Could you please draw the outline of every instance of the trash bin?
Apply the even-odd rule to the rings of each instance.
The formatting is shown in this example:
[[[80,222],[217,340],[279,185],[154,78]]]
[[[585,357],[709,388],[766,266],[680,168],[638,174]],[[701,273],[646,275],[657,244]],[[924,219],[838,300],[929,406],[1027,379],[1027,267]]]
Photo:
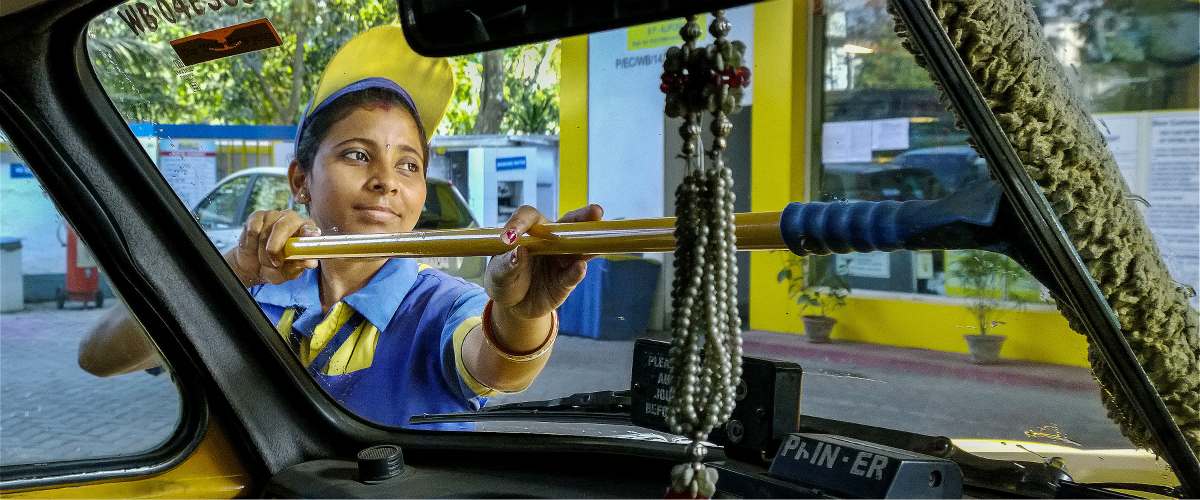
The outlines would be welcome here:
[[[588,262],[587,275],[560,307],[560,333],[604,340],[625,340],[641,336],[645,334],[658,283],[661,263],[653,260],[627,255],[609,255],[595,258]]]
[[[24,306],[24,292],[22,262],[22,246],[20,238],[8,237],[0,237],[0,312],[8,312],[22,310]]]

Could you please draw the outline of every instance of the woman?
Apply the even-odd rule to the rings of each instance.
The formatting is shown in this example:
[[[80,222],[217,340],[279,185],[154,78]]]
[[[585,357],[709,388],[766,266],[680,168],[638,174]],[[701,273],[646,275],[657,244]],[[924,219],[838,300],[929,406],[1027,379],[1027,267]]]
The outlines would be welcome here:
[[[405,259],[340,259],[284,261],[283,248],[287,238],[298,236],[404,232],[413,230],[424,204],[428,139],[426,131],[435,128],[448,106],[454,80],[447,61],[424,58],[410,51],[399,27],[381,27],[365,32],[346,44],[331,61],[297,131],[296,156],[289,167],[289,183],[296,202],[308,206],[311,221],[291,211],[262,211],[250,215],[238,245],[224,257],[313,376],[336,399],[363,417],[385,424],[404,426],[413,414],[477,410],[494,393],[524,390],[544,367],[557,332],[555,310],[585,275],[584,256],[535,257],[519,246],[489,261],[484,289]],[[113,356],[119,328],[99,328],[81,344],[80,364],[94,373],[110,373],[112,358],[125,358],[118,372],[141,368],[149,362],[136,356]],[[516,210],[499,236],[509,246],[534,225],[549,221],[537,210],[527,206]],[[602,210],[595,204],[567,214],[562,221],[599,220]],[[458,428],[462,424],[445,424],[437,428]]]

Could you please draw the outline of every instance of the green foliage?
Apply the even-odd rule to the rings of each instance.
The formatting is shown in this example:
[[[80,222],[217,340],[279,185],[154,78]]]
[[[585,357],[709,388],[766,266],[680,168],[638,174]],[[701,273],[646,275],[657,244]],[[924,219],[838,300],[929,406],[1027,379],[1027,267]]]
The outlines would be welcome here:
[[[249,5],[243,3],[191,18],[180,18],[178,23],[158,22],[158,30],[135,35],[114,9],[92,21],[89,30],[89,54],[99,79],[126,120],[132,122],[225,124],[295,124],[319,80],[320,72],[340,46],[361,30],[395,21],[396,12],[373,0],[310,0],[261,0]],[[176,56],[169,45],[170,40],[263,18],[269,18],[282,40],[282,46],[197,64],[185,69],[201,88],[196,92],[174,70]]]
[[[1020,289],[1023,284],[1034,280],[1019,264],[1004,255],[982,250],[967,250],[959,253],[958,257],[950,266],[949,273],[961,283],[968,302],[966,307],[976,319],[979,334],[987,334],[991,329],[1003,324],[995,319],[1006,310],[1005,304],[1014,304],[1018,310],[1027,303],[1040,300]]]
[[[322,71],[339,47],[353,36],[369,28],[397,22],[395,5],[375,0],[259,0],[247,5],[244,0],[235,7],[225,7],[174,23],[158,22],[158,30],[135,35],[114,9],[92,21],[88,34],[89,55],[100,81],[123,116],[129,122],[222,124],[268,124],[289,125],[297,122],[317,85]],[[502,126],[504,133],[540,134],[558,132],[558,95],[559,53],[557,41],[505,49],[506,97],[511,104]],[[282,46],[190,66],[181,73],[196,82],[200,91],[193,90],[172,64],[177,58],[168,42],[191,35],[263,18],[269,18],[283,42]],[[479,106],[480,60],[478,54],[451,58],[458,80],[450,110],[437,133],[463,134],[471,132]]]
[[[481,68],[482,64],[480,54],[469,54],[469,55],[453,57],[449,59],[456,75],[456,85],[450,106],[436,133],[441,134],[460,135],[472,133],[475,123],[475,118],[479,109],[479,90],[482,84]]]
[[[777,276],[777,281],[788,285],[789,297],[801,306],[801,315],[810,307],[816,308],[819,316],[824,316],[844,306],[846,298],[852,290],[844,277],[836,272],[830,261],[833,256],[799,256],[786,251],[780,251],[784,261],[784,266]]]
[[[510,105],[502,126],[508,133],[523,134],[556,134],[559,130],[559,76],[561,69],[559,43],[555,41],[506,49],[506,97]]]
[[[873,89],[933,89],[934,85],[927,71],[917,65],[912,54],[902,47],[900,39],[894,36],[886,36],[878,39],[873,47],[874,52],[857,56],[861,63],[854,76],[854,84],[856,88]]]
[[[506,134],[557,134],[559,130],[559,75],[561,71],[561,53],[559,44],[557,40],[535,44],[504,48],[505,86],[505,99],[509,105],[500,126],[500,132]],[[444,134],[469,134],[475,127],[475,122],[480,106],[480,93],[483,83],[483,65],[480,53],[449,58],[456,71],[457,85],[450,108],[437,133]]]

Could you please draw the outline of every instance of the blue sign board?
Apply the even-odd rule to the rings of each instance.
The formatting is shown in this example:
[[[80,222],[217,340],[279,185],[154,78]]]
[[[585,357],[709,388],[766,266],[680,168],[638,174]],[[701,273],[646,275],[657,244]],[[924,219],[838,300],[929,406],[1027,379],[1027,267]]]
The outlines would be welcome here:
[[[10,166],[10,178],[32,178],[33,174],[27,165],[19,163],[11,163]]]
[[[525,169],[527,165],[525,156],[521,156],[517,157],[512,157],[496,158],[496,170],[499,171],[510,170]]]
[[[242,139],[271,140],[295,140],[296,126],[225,125],[180,124],[132,123],[128,125],[137,137],[147,137],[156,136],[160,138],[217,139],[235,138]]]

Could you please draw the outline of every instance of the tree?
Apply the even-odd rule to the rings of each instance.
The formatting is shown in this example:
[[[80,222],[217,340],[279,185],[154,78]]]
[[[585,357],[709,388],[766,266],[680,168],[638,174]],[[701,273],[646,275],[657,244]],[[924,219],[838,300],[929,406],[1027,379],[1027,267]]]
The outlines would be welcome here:
[[[558,40],[548,42],[509,49],[508,59],[513,63],[506,68],[506,94],[510,108],[505,117],[505,128],[511,133],[537,134],[558,133],[559,113],[559,90],[560,56]]]
[[[482,79],[480,72],[481,67],[479,54],[474,54],[450,58],[456,77],[456,84],[451,103],[446,115],[436,133],[451,135],[459,135],[472,133],[479,107],[478,88]]]
[[[486,52],[482,56],[482,85],[479,92],[479,112],[472,130],[473,134],[495,134],[500,132],[505,113],[509,107],[508,103],[504,100],[506,86],[504,58],[504,50],[495,50]]]
[[[855,74],[855,86],[860,88],[881,89],[911,89],[934,88],[933,82],[926,70],[918,66],[913,55],[903,48],[899,39],[893,35],[879,38],[873,47],[874,52],[858,56],[861,62]]]
[[[93,21],[89,30],[89,52],[98,76],[116,105],[130,122],[232,124],[294,124],[303,110],[304,99],[314,91],[323,68],[338,48],[354,35],[368,28],[395,22],[395,15],[373,0],[315,0],[260,0],[249,6],[241,4],[185,19],[181,15],[175,23],[164,21],[157,23],[157,29],[136,34],[121,15],[123,6]],[[200,91],[192,91],[171,63],[177,58],[169,46],[170,41],[198,33],[259,19],[265,16],[271,20],[283,43],[278,47],[194,65],[179,71],[199,83]],[[338,10],[344,16],[321,15],[321,6]]]
[[[521,134],[557,134],[559,129],[559,93],[560,53],[558,40],[543,43],[513,47],[481,54],[475,54],[451,58],[458,80],[450,110],[438,131],[443,134],[490,133]]]
[[[134,30],[122,14],[136,10],[133,3],[120,7],[93,21],[89,30],[89,54],[96,72],[114,103],[128,122],[295,125],[317,85],[322,71],[338,48],[353,36],[369,28],[397,22],[395,10],[376,0],[258,0],[247,6],[244,0],[223,0],[238,3],[236,7],[225,7],[199,15],[160,21],[154,30]],[[450,110],[437,133],[557,133],[559,52],[557,41],[450,58],[456,71],[457,83]],[[263,18],[271,19],[283,46],[176,69],[176,57],[168,42],[191,35]],[[194,90],[188,81],[195,81],[200,90]]]

